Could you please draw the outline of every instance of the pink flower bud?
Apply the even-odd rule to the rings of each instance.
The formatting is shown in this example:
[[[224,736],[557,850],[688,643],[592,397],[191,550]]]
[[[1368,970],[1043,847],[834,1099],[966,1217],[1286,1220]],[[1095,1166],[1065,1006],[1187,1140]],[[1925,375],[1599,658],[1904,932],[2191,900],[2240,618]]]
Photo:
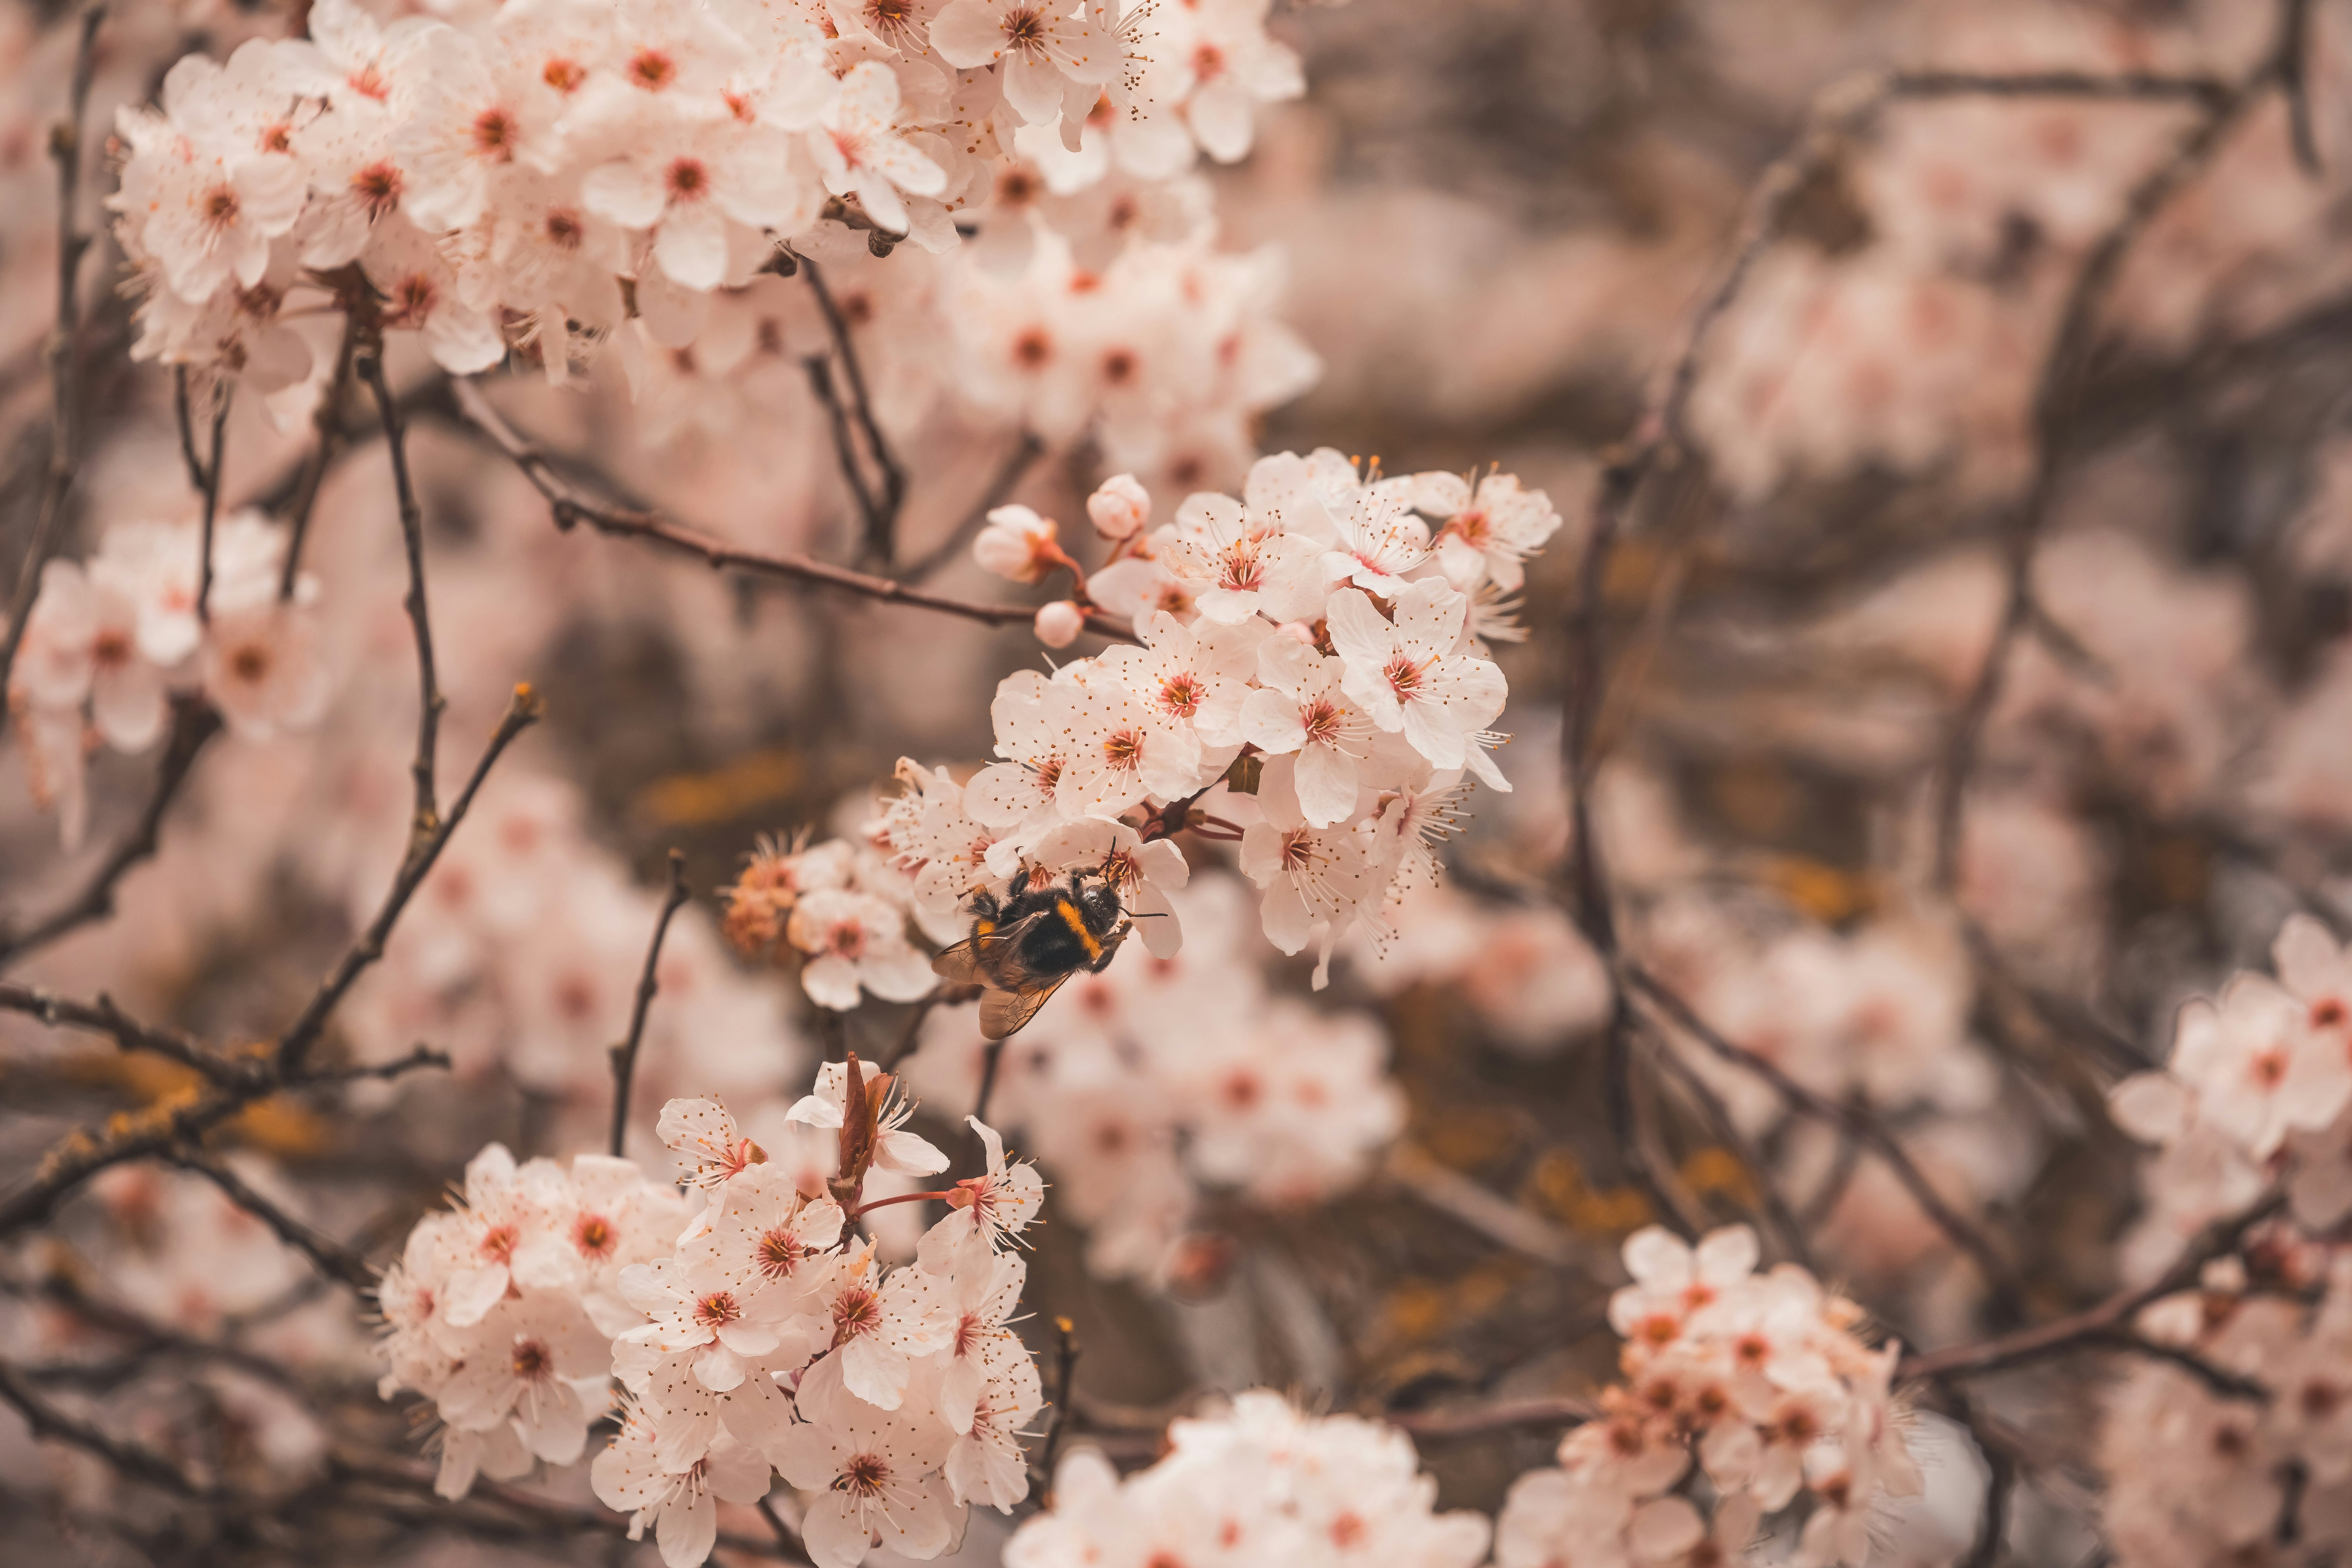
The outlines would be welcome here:
[[[1023,504],[998,507],[987,513],[987,524],[973,540],[972,556],[984,569],[1019,583],[1042,582],[1064,559],[1056,542],[1057,525]]]
[[[1036,613],[1034,620],[1035,635],[1046,647],[1058,649],[1069,646],[1085,627],[1085,614],[1073,600],[1058,600],[1042,605]]]
[[[1275,635],[1289,637],[1309,647],[1315,646],[1317,641],[1315,628],[1305,621],[1290,621],[1276,626]]]
[[[1150,499],[1148,492],[1131,474],[1121,473],[1108,479],[1087,499],[1087,506],[1089,518],[1097,532],[1107,539],[1118,540],[1132,537],[1143,528],[1150,513]]]

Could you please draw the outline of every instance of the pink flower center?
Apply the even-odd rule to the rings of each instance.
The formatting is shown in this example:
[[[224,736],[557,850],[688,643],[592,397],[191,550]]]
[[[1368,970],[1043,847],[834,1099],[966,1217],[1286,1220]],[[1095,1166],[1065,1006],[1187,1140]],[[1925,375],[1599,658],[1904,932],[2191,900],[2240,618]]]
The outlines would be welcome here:
[[[1383,677],[1401,701],[1412,701],[1421,692],[1425,672],[1423,667],[1402,654],[1392,658],[1383,668]]]
[[[852,921],[839,923],[831,928],[826,940],[826,950],[831,953],[854,961],[861,957],[867,944],[868,935],[861,922]]]
[[[351,187],[372,224],[380,220],[397,205],[404,188],[404,176],[396,165],[388,161],[381,161],[360,169],[352,175]]]
[[[742,1316],[741,1307],[730,1292],[715,1291],[698,1300],[695,1305],[695,1320],[701,1327],[713,1331],[739,1321]]]
[[[869,1288],[858,1287],[843,1292],[835,1300],[833,1310],[835,1327],[833,1343],[836,1346],[873,1331],[879,1324],[878,1299]]]
[[[671,199],[680,201],[698,200],[708,194],[709,183],[707,169],[699,160],[689,157],[679,157],[671,163],[666,174],[665,185]]]
[[[1139,732],[1129,729],[1106,737],[1102,747],[1103,754],[1108,765],[1119,771],[1133,771],[1138,767],[1144,750],[1144,740]]]
[[[810,1255],[811,1249],[785,1226],[780,1226],[772,1228],[761,1236],[755,1249],[756,1266],[762,1276],[770,1279],[782,1279],[792,1274],[800,1261]]]
[[[676,64],[667,54],[649,47],[640,47],[627,64],[626,74],[634,85],[649,91],[658,91],[672,84],[677,73]]]
[[[1189,718],[1196,713],[1205,693],[1197,677],[1189,671],[1171,677],[1163,682],[1160,692],[1160,704],[1166,710],[1177,716]]]
[[[863,1498],[879,1497],[890,1475],[890,1468],[886,1458],[874,1454],[862,1454],[847,1461],[835,1484],[835,1489]]]
[[[490,1226],[482,1237],[478,1249],[481,1256],[501,1262],[509,1261],[520,1240],[519,1227],[510,1223]]]
[[[1341,715],[1338,706],[1328,699],[1318,698],[1310,702],[1301,712],[1306,743],[1332,743],[1339,737],[1342,726]]]
[[[522,1339],[513,1344],[510,1363],[513,1374],[517,1379],[527,1382],[538,1382],[553,1375],[554,1358],[551,1350],[544,1342],[534,1339]]]
[[[572,1239],[575,1249],[582,1257],[600,1260],[611,1257],[617,1245],[617,1231],[610,1221],[603,1215],[591,1214],[579,1216],[574,1222]]]
[[[476,118],[472,129],[472,143],[477,155],[501,163],[511,162],[520,130],[512,115],[500,106],[482,110]]]
[[[585,68],[572,59],[554,56],[546,61],[541,73],[542,79],[551,89],[568,96],[583,84],[587,74]]]

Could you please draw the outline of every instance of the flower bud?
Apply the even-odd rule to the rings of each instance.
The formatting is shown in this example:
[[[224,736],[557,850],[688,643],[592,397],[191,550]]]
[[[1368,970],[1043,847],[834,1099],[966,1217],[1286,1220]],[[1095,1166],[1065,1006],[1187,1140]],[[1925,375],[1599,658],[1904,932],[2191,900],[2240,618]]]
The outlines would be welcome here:
[[[1065,559],[1056,542],[1057,525],[1028,507],[1015,504],[999,507],[987,513],[987,524],[973,540],[972,557],[986,570],[1016,582],[1034,584],[1042,581]]]
[[[1061,600],[1048,603],[1038,609],[1034,621],[1035,635],[1046,647],[1058,649],[1069,646],[1085,627],[1084,611],[1072,600]]]
[[[1121,473],[1108,479],[1087,499],[1087,507],[1090,521],[1098,533],[1108,540],[1129,539],[1141,531],[1150,517],[1150,499],[1147,490],[1131,474]]]
[[[1318,640],[1315,627],[1309,623],[1303,621],[1290,621],[1276,626],[1274,635],[1288,637],[1310,647],[1315,647]]]

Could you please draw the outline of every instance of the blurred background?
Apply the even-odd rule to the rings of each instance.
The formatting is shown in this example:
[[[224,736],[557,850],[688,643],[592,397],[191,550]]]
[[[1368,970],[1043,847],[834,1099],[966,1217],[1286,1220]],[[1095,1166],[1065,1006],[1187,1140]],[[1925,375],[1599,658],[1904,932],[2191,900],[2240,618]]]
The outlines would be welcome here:
[[[2281,9],[2254,0],[1355,0],[1276,7],[1307,90],[1262,115],[1247,155],[1204,166],[1219,248],[1251,268],[1248,330],[1276,344],[1265,405],[1223,420],[1093,424],[1018,465],[1011,496],[1087,556],[1084,499],[1132,470],[1164,519],[1201,489],[1236,490],[1254,453],[1331,447],[1392,473],[1491,464],[1547,492],[1563,518],[1502,646],[1510,795],[1483,792],[1391,942],[1350,943],[1328,990],[1258,935],[1255,900],[1212,845],[1181,900],[1187,945],[1079,979],[1013,1043],[996,1117],[1052,1184],[1023,1327],[1041,1350],[1066,1316],[1082,1346],[1069,1440],[1148,1461],[1165,1417],[1215,1391],[1272,1385],[1315,1407],[1419,1416],[1444,1505],[1493,1510],[1516,1475],[1549,1461],[1557,1428],[1448,1433],[1430,1413],[1580,1393],[1614,1376],[1618,1243],[1654,1218],[1692,1226],[1763,1217],[1769,1186],[1816,1267],[1909,1344],[1952,1344],[2143,1280],[2207,1216],[2143,1193],[2140,1152],[2109,1124],[2105,1090],[2164,1055],[2180,999],[2258,964],[2298,910],[2345,925],[2352,830],[2352,12],[2313,5],[2304,67],[2314,163],[2270,92],[2230,124],[2142,227],[2059,378],[2047,371],[2085,268],[2209,108],[2200,100],[1890,97],[1845,121],[1815,116],[1821,96],[1858,72],[2147,72],[2232,83],[2269,58]],[[437,372],[403,342],[392,367],[428,528],[447,753],[469,758],[518,680],[542,694],[547,721],[517,746],[329,1039],[358,1064],[429,1042],[457,1070],[355,1088],[349,1114],[272,1100],[234,1122],[224,1145],[249,1178],[376,1261],[495,1138],[522,1156],[600,1145],[625,1026],[673,846],[695,899],[671,935],[637,1100],[722,1095],[755,1136],[844,1047],[883,1056],[919,1027],[908,1079],[944,1146],[976,1090],[972,1008],[824,1015],[789,966],[730,952],[719,931],[725,888],[761,835],[856,835],[901,755],[961,774],[990,759],[989,696],[1006,673],[1043,667],[1024,624],[996,629],[667,559],[584,530],[558,531],[543,498],[457,416]],[[333,695],[315,729],[215,743],[112,916],[30,956],[13,976],[218,1039],[266,1037],[372,910],[405,832],[414,680],[387,454],[355,397],[307,558],[320,583]],[[118,1167],[41,1233],[19,1235],[0,1279],[0,1352],[103,1404],[147,1441],[280,1489],[353,1447],[409,1452],[404,1408],[376,1397],[369,1328],[349,1293],[190,1176]],[[497,405],[547,449],[591,463],[625,499],[752,548],[853,563],[860,549],[824,417],[786,348],[818,331],[802,289],[760,278],[721,308],[740,319],[742,353],[609,363],[584,388],[513,375]],[[1629,1089],[1607,1083],[1601,961],[1577,931],[1560,752],[1582,568],[1601,467],[1642,426],[1776,166],[1785,199],[1714,324],[1685,406],[1687,435],[1639,490],[1600,584],[1593,808],[1627,945],[1731,1041],[1890,1129],[1948,1202],[2000,1245],[2021,1289],[1997,1290],[1835,1118],[1793,1114],[1788,1097],[1677,1030],[1645,1028]],[[1024,437],[929,352],[964,308],[956,267],[848,248],[824,263],[910,479],[902,560],[949,550],[929,585],[959,597],[1028,602],[972,563],[958,530]],[[622,1561],[608,1540],[493,1539],[435,1521],[295,1511],[268,1530],[184,1535],[171,1510],[0,1415],[12,1561]],[[21,559],[47,451],[56,226],[46,128],[62,107],[72,20],[13,4],[0,23],[0,588]],[[167,371],[131,362],[131,305],[105,254],[88,275],[84,454],[64,554],[123,521],[191,512]],[[1979,1385],[2036,1466],[2010,1525],[2018,1561],[2073,1564],[2098,1552],[2098,1357]],[[13,1182],[73,1128],[154,1105],[187,1087],[167,1064],[0,1016],[0,1168]],[[0,744],[0,907],[20,920],[79,889],[137,821],[156,757],[100,749],[89,760],[89,830],[71,854]],[[92,123],[146,98],[187,48],[287,35],[299,8],[119,0],[104,28]],[[1874,1563],[1947,1562],[1967,1548],[1982,1462],[1958,1428],[1922,1414],[1929,1489],[1887,1524]],[[281,426],[250,396],[230,410],[223,503],[282,508],[310,448],[306,409]],[[1332,1090],[1252,1111],[1229,1083],[1296,1062]],[[1965,776],[1954,741],[2005,615],[2020,609]],[[992,1514],[955,1561],[990,1563],[1004,1535]]]

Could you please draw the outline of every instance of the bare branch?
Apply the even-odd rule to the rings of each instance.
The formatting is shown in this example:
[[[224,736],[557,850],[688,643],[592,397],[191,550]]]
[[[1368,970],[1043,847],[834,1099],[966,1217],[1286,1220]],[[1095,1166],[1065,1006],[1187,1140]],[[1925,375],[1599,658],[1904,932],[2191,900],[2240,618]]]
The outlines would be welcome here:
[[[232,403],[233,384],[224,381],[215,385],[208,461],[203,471],[200,546],[200,577],[195,607],[199,622],[209,623],[210,597],[215,579],[215,536],[223,475],[225,431]]]
[[[1899,1381],[1938,1379],[1990,1373],[2072,1349],[2113,1335],[2148,1304],[2197,1284],[2207,1263],[2233,1251],[2245,1233],[2279,1212],[2285,1205],[2284,1193],[2274,1190],[2247,1209],[2210,1225],[2158,1279],[2146,1286],[2118,1293],[2085,1310],[2057,1320],[1985,1341],[1931,1352],[1908,1354],[1896,1369]]]
[[[1572,1395],[1502,1401],[1466,1408],[1399,1412],[1383,1417],[1390,1424],[1422,1440],[1480,1436],[1519,1427],[1571,1427],[1600,1418],[1600,1408],[1590,1400]]]
[[[376,1274],[356,1255],[287,1213],[253,1188],[227,1166],[202,1151],[184,1147],[165,1152],[165,1162],[209,1179],[234,1205],[262,1221],[284,1243],[303,1254],[323,1275],[364,1294],[376,1288]]]
[[[363,971],[376,962],[408,901],[466,815],[484,780],[509,743],[541,717],[543,706],[530,686],[517,686],[508,707],[469,779],[447,813],[428,826],[420,822],[412,831],[410,845],[394,883],[374,920],[320,986],[303,1013],[279,1039],[276,1055],[281,1072],[299,1072],[307,1054],[321,1034],[331,1013]]]
[[[1034,606],[996,605],[952,598],[796,554],[762,554],[740,550],[711,536],[677,523],[656,512],[603,508],[584,500],[547,456],[507,424],[474,381],[460,378],[450,383],[461,421],[509,459],[550,502],[558,528],[568,530],[582,522],[608,536],[638,539],[674,552],[698,557],[714,569],[731,569],[825,585],[881,602],[931,610],[989,625],[1027,624],[1034,618]],[[1096,610],[1086,618],[1088,629],[1113,640],[1134,641],[1132,628]]]
[[[881,475],[881,494],[874,498],[868,510],[865,553],[868,561],[887,570],[896,558],[896,527],[904,508],[908,479],[877,424],[870,392],[846,321],[824,280],[819,266],[803,256],[799,266],[820,306],[850,392],[850,405],[873,461]],[[845,445],[842,455],[845,465],[854,466]]]
[[[838,468],[850,489],[863,522],[864,549],[870,553],[871,543],[885,528],[877,500],[867,485],[857,458],[849,416],[835,384],[829,363],[821,353],[805,358],[803,364],[814,396],[827,413]]]
[[[37,1437],[62,1442],[97,1457],[124,1477],[191,1499],[205,1500],[217,1496],[217,1488],[182,1470],[177,1465],[147,1448],[110,1436],[90,1423],[67,1414],[50,1403],[12,1363],[0,1360],[0,1401],[16,1408]]]
[[[1866,1110],[1828,1099],[1790,1077],[1778,1064],[1727,1039],[1705,1021],[1686,1002],[1636,963],[1623,966],[1623,982],[1648,999],[1665,1018],[1720,1058],[1738,1066],[1764,1079],[1791,1110],[1841,1129],[1886,1163],[1922,1211],[1955,1244],[1970,1256],[1993,1289],[2013,1298],[2016,1292],[2015,1272],[1981,1230],[1950,1206],[1890,1131]]]
[[[1044,449],[1035,436],[1024,432],[971,510],[938,545],[907,567],[900,575],[904,582],[923,583],[967,549],[973,535],[984,525],[989,512],[1004,504],[1015,486]]]
[[[612,1048],[611,1057],[614,1086],[608,1152],[616,1159],[624,1154],[633,1078],[651,1004],[657,989],[658,961],[667,932],[675,912],[688,901],[690,890],[684,878],[684,855],[674,847],[667,854],[668,888],[649,943],[633,1005],[626,1040]]]
[[[192,769],[198,753],[223,726],[219,715],[201,696],[185,695],[174,698],[172,731],[158,768],[156,782],[136,824],[100,866],[81,892],[54,913],[18,931],[0,925],[0,964],[46,945],[81,926],[112,915],[118,883],[132,868],[156,854],[163,819]]]
[[[143,1025],[122,1012],[104,993],[92,1004],[59,996],[34,987],[0,982],[0,1009],[28,1015],[48,1026],[77,1029],[108,1036],[124,1051],[142,1050],[178,1062],[217,1082],[237,1082],[249,1076],[253,1064],[231,1061],[185,1036]]]
[[[356,372],[369,388],[377,405],[390,456],[410,584],[403,604],[410,619],[418,666],[420,705],[415,756],[412,765],[415,796],[412,835],[430,834],[437,824],[438,807],[436,777],[438,725],[446,702],[437,683],[426,593],[422,517],[407,465],[403,420],[383,373],[381,339],[372,338],[359,346]]]
[[[95,41],[105,15],[105,5],[98,3],[83,14],[65,117],[51,127],[48,149],[56,166],[58,200],[58,258],[56,309],[53,329],[46,347],[52,378],[52,420],[49,460],[27,551],[11,595],[5,633],[0,633],[0,700],[5,700],[13,667],[74,479],[79,416],[78,282],[80,265],[91,238],[79,229],[75,215],[80,181],[83,127],[95,63]]]
[[[291,503],[289,536],[279,586],[280,600],[291,599],[297,585],[301,560],[318,497],[343,435],[341,413],[353,369],[361,317],[348,312],[334,372],[313,414],[314,447],[311,457],[300,471],[299,486]]]

